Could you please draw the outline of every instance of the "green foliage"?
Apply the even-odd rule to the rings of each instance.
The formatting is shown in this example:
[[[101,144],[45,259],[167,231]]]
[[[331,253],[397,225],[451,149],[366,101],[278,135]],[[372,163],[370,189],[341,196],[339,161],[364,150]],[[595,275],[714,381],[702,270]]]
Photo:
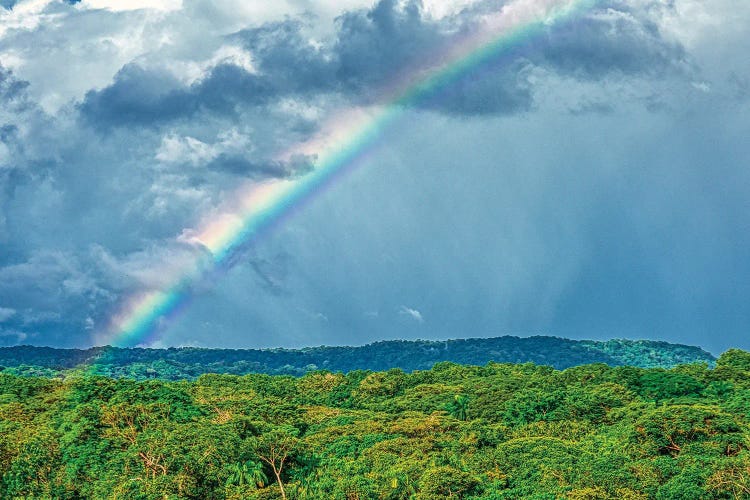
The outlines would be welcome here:
[[[520,337],[506,336],[493,338],[482,338],[441,341],[385,341],[359,347],[316,347],[297,350],[281,349],[252,350],[185,348],[158,349],[99,347],[84,350],[26,346],[0,347],[0,371],[11,375],[53,377],[77,376],[81,373],[142,380],[157,378],[171,380],[194,379],[205,373],[220,373],[238,375],[253,373],[300,376],[323,369],[333,372],[350,372],[360,369],[381,372],[358,388],[361,392],[380,391],[381,396],[388,397],[399,391],[403,371],[426,370],[444,363],[443,369],[450,371],[455,362],[464,365],[484,365],[490,362],[503,363],[533,363],[563,369],[579,365],[655,367],[669,368],[682,364],[694,363],[713,364],[716,358],[698,347],[651,341],[611,340],[606,342],[573,340],[546,336]],[[742,370],[741,355],[728,351],[723,364]]]
[[[420,499],[430,500],[446,498],[465,498],[475,490],[479,484],[479,480],[467,472],[447,465],[427,469],[421,477],[419,488],[415,498]]]
[[[469,398],[464,395],[456,395],[453,401],[446,405],[446,409],[450,415],[459,420],[464,421],[468,420]]]
[[[78,374],[64,378],[29,377],[0,373],[0,498],[17,499],[331,499],[426,500],[450,498],[471,500],[510,499],[705,499],[750,498],[750,419],[749,354],[734,350],[722,356],[715,367],[693,363],[672,368],[611,367],[603,362],[560,370],[533,364],[491,363],[476,367],[442,361],[429,370],[352,371],[346,374],[320,370],[300,376],[256,374],[202,374],[193,381],[138,380]]]
[[[263,466],[260,462],[249,460],[248,461],[229,464],[228,468],[229,472],[225,485],[230,486],[236,486],[241,489],[246,486],[261,488],[265,486],[268,481],[268,479],[263,470]]]

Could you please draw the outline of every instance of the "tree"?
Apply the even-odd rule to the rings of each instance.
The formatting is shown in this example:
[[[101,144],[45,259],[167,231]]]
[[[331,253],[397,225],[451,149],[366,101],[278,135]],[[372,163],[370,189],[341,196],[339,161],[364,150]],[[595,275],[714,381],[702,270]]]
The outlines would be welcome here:
[[[258,487],[264,487],[268,479],[264,472],[262,463],[250,460],[235,463],[230,466],[230,474],[227,479],[226,486],[239,486],[252,485]]]
[[[446,409],[450,415],[457,419],[462,421],[466,421],[468,417],[469,400],[468,396],[464,395],[455,395],[454,400],[446,405]]]
[[[721,451],[728,455],[734,454],[745,446],[742,429],[733,416],[713,406],[699,405],[673,405],[669,406],[656,407],[645,412],[636,420],[633,435],[641,450],[646,453],[676,456],[680,454],[687,445],[708,440],[720,446]]]
[[[462,498],[472,493],[479,483],[477,479],[470,474],[450,466],[442,466],[428,469],[422,477],[420,483],[420,491],[415,498],[426,500],[437,498]]]
[[[285,466],[292,455],[299,448],[300,444],[298,437],[299,432],[296,428],[286,425],[276,427],[256,438],[253,448],[259,459],[270,466],[278,485],[283,499],[287,499],[282,478],[282,474]]]

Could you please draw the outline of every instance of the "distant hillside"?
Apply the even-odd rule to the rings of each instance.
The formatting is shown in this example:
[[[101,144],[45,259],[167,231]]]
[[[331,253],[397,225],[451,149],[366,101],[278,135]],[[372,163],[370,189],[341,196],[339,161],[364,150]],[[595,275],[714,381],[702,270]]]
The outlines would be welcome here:
[[[501,363],[516,363],[531,362],[560,369],[591,363],[605,363],[611,366],[628,365],[643,367],[670,367],[680,364],[704,362],[712,365],[716,358],[699,347],[651,341],[612,340],[604,342],[594,341],[579,341],[547,336],[523,337],[503,336],[494,338],[461,339],[442,341],[383,341],[357,347],[315,347],[296,350],[286,349],[208,349],[191,347],[162,349],[99,347],[82,350],[28,346],[0,347],[0,365],[6,372],[27,375],[53,375],[63,371],[83,369],[99,374],[118,377],[181,379],[196,377],[204,373],[224,373],[239,374],[256,373],[302,375],[307,372],[321,369],[337,372],[360,370],[380,371],[398,367],[406,371],[430,369],[436,363],[446,361],[462,364],[483,365],[491,361]]]

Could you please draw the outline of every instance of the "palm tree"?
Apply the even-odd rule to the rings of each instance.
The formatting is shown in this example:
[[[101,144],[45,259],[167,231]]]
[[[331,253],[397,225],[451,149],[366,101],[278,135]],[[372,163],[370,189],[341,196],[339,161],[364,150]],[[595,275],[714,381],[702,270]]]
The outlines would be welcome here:
[[[453,401],[447,405],[446,404],[446,409],[450,415],[459,420],[463,421],[467,421],[467,415],[469,404],[469,400],[468,396],[462,395],[456,395]]]
[[[249,460],[243,463],[235,463],[230,466],[230,474],[226,482],[226,486],[239,486],[252,485],[256,487],[264,487],[268,480],[263,471],[263,465],[259,462]]]
[[[249,467],[250,478],[253,482],[258,488],[264,487],[267,483],[268,479],[263,470],[263,464],[259,462],[255,461],[249,461],[245,464],[250,464]]]

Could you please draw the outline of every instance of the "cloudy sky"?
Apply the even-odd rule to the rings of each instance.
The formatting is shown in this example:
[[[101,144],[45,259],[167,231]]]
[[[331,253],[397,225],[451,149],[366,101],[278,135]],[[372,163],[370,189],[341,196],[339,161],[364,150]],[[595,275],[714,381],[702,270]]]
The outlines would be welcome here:
[[[569,19],[549,25],[419,100],[383,133],[350,170],[261,237],[245,243],[224,269],[201,281],[175,318],[163,323],[154,345],[250,347],[356,344],[383,339],[547,334],[575,338],[649,338],[701,345],[716,354],[731,346],[750,348],[750,41],[750,4],[731,0],[599,0]],[[342,111],[380,105],[382,90],[448,50],[506,8],[562,3],[566,0],[369,1],[111,0],[0,0],[0,345],[29,344],[83,347],[98,343],[130,296],[171,286],[166,278],[206,251],[180,237],[221,209],[239,185],[303,176],[315,166],[315,154],[283,161],[278,154],[325,132],[321,127]]]

